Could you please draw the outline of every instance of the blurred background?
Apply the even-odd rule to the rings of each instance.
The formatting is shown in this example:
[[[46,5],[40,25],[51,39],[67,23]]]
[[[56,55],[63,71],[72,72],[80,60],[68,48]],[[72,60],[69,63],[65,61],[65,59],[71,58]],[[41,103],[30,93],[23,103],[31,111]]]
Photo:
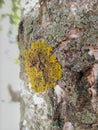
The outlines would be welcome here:
[[[0,0],[0,130],[19,130],[20,111],[20,106],[18,101],[16,100],[17,101],[12,100],[11,94],[13,94],[13,92],[18,93],[16,92],[21,91],[22,87],[22,81],[20,81],[19,76],[19,59],[18,61],[19,52],[17,43],[17,39],[16,39],[18,31],[18,25],[20,18],[20,0]]]

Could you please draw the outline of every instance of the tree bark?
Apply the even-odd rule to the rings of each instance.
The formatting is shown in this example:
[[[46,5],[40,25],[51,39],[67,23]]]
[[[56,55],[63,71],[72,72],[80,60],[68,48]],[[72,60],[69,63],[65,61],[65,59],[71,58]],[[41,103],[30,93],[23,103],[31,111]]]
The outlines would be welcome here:
[[[21,95],[22,95],[21,104],[20,102],[21,108],[21,114],[20,129],[23,130],[98,130],[98,1],[96,0],[52,0],[39,0],[39,2],[35,5],[33,9],[27,11],[25,15],[23,14],[19,25],[18,42],[20,53],[20,77],[24,82],[24,90]],[[53,49],[54,49],[53,53],[57,58],[59,62],[62,67],[62,72],[63,74],[56,87],[52,89],[49,89],[46,93],[42,93],[36,94],[33,90],[29,83],[29,81],[25,71],[24,59],[23,54],[24,54],[24,50],[30,48],[32,42],[37,41],[41,41],[42,39],[46,40],[47,44],[52,45]],[[59,91],[59,94],[56,92]]]

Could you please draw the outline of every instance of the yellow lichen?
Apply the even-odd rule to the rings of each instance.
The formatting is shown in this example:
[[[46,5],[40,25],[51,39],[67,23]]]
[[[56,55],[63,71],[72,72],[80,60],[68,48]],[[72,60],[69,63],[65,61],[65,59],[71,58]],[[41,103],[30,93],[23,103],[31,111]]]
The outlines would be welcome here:
[[[31,46],[31,48],[28,48],[30,49],[24,51],[24,60],[26,71],[27,74],[30,82],[35,92],[43,92],[47,90],[48,88],[52,88],[56,85],[56,81],[60,79],[62,75],[62,72],[61,67],[56,58],[56,57],[51,54],[52,52],[52,47],[47,45],[45,41],[44,40],[40,42],[33,42]]]

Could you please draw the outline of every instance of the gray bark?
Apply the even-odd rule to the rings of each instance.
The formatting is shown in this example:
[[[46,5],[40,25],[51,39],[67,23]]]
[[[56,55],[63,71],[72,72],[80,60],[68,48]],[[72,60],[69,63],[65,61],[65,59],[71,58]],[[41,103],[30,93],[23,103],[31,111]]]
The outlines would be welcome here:
[[[24,90],[21,95],[22,95],[21,104],[21,116],[20,129],[23,130],[97,130],[98,128],[98,84],[98,40],[98,1],[96,0],[52,0],[39,0],[35,7],[27,12],[25,16],[23,13],[19,26],[18,42],[20,53],[20,59],[21,63],[20,68],[20,77],[24,82]],[[33,90],[29,84],[29,82],[25,72],[24,58],[23,57],[24,49],[28,49],[31,45],[32,42],[41,40],[44,39],[48,42],[46,43],[52,45],[54,49],[54,54],[57,58],[62,67],[63,76],[58,83],[61,88],[63,95],[55,95],[57,94],[53,89],[49,89],[47,93],[42,93],[36,94]]]

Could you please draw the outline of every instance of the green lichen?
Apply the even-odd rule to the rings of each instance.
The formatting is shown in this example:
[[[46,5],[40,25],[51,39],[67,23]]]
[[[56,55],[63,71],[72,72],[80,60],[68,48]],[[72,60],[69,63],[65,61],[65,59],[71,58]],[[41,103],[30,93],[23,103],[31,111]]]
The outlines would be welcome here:
[[[70,102],[72,106],[75,106],[77,101],[77,95],[75,91],[72,91],[72,93],[73,97],[72,95],[70,99],[72,101]]]
[[[84,124],[91,124],[96,122],[96,115],[93,113],[92,113],[86,109],[85,110],[84,108],[82,112],[78,112],[76,113],[76,117],[78,121]]]
[[[35,92],[41,92],[45,91],[49,88],[53,88],[56,84],[56,81],[60,79],[62,75],[62,72],[61,67],[56,58],[56,57],[51,54],[52,52],[52,48],[51,46],[47,46],[45,41],[44,40],[40,42],[36,42],[32,43],[31,48],[28,48],[30,49],[24,51],[24,59],[26,71],[29,78],[29,80]]]
[[[96,121],[96,117],[95,114],[89,112],[88,110],[84,109],[84,110],[81,115],[82,117],[81,118],[81,122],[87,124],[91,124],[95,122]]]

